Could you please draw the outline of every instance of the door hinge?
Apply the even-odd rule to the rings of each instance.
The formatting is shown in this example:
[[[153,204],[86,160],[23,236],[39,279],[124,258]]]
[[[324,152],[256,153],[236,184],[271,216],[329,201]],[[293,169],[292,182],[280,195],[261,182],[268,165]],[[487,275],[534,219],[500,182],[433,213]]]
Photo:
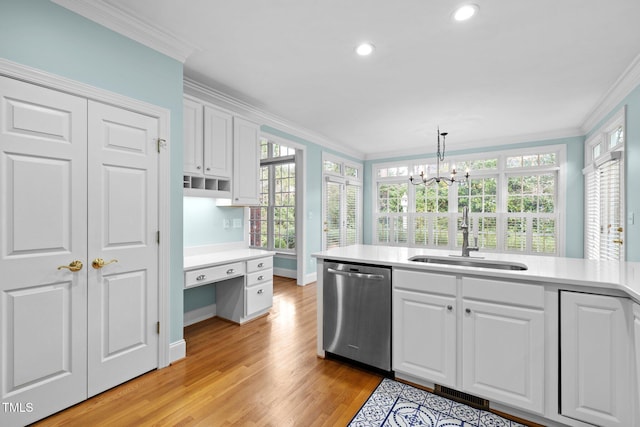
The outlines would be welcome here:
[[[160,334],[160,323],[158,320],[157,325],[157,330],[156,328],[157,334]]]
[[[160,231],[157,231],[157,237],[156,241],[157,239],[157,244],[160,244]]]
[[[161,148],[166,148],[166,140],[161,138],[158,138],[157,141],[157,150],[159,154],[161,150]]]

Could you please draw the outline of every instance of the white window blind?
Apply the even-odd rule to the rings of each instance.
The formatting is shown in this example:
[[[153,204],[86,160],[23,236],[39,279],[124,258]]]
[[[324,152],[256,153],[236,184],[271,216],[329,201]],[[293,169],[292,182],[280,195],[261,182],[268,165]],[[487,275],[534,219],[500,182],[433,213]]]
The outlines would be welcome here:
[[[621,260],[622,227],[621,218],[621,183],[620,179],[621,163],[618,158],[607,162],[589,172],[585,176],[587,222],[586,227],[586,257],[590,259]]]
[[[341,218],[342,214],[341,203],[343,184],[325,179],[325,198],[323,206],[324,230],[325,241],[324,250],[341,246],[342,236],[342,222]]]
[[[585,194],[585,223],[584,256],[589,259],[604,260],[624,260],[624,221],[625,217],[624,200],[624,173],[625,125],[626,107],[623,107],[585,142],[585,168],[583,169]]]

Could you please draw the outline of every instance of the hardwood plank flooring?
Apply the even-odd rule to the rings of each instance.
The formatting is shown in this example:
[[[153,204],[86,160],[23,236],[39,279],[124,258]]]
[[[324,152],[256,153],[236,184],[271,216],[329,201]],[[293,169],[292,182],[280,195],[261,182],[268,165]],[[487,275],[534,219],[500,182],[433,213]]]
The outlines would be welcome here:
[[[187,327],[184,333],[187,344],[187,357],[166,368],[148,373],[39,422],[37,426],[232,426],[345,426],[382,379],[379,375],[335,361],[319,359],[316,355],[316,284],[298,288],[292,279],[274,277],[274,305],[269,315],[240,326],[215,318]]]

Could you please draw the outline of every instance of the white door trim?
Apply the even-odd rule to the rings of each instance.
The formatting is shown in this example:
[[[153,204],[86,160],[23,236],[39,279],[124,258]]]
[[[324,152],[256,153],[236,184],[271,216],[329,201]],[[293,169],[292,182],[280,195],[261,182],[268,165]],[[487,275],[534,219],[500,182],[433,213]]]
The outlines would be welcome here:
[[[168,152],[168,146],[170,139],[170,110],[164,108],[66,78],[0,58],[0,74],[12,78],[120,107],[158,118],[160,125],[159,135],[166,140],[163,150],[166,154],[160,156],[158,171],[159,175],[158,180],[159,191],[158,198],[158,224],[161,238],[158,250],[158,305],[158,317],[160,322],[158,356],[158,369],[168,366],[170,362],[169,324],[170,254],[170,159]]]

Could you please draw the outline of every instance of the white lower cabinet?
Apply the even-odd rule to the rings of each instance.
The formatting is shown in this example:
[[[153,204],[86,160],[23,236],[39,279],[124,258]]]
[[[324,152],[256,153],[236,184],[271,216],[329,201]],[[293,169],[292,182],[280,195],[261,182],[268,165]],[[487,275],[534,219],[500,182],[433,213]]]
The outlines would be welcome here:
[[[185,289],[212,283],[216,283],[216,316],[241,324],[254,319],[267,313],[273,305],[273,256],[259,258],[225,264],[212,267],[202,268],[185,272]]]
[[[493,401],[539,414],[544,414],[544,335],[545,329],[544,286],[395,269],[393,275],[393,368],[399,378],[408,376],[430,383],[443,385]]]
[[[633,379],[632,351],[627,316],[631,311],[631,301],[623,298],[566,291],[562,291],[560,299],[560,329],[561,415],[599,426],[633,426],[633,407],[639,403],[633,396]],[[639,333],[638,312],[636,311],[635,326],[636,339]]]
[[[399,270],[394,272],[393,277],[394,288],[393,297],[393,370],[451,387],[456,387],[456,278],[451,276]]]
[[[544,410],[544,288],[540,286],[486,280],[464,277],[463,282],[462,345],[461,353],[462,361],[462,387],[464,391],[487,399],[541,414]]]

